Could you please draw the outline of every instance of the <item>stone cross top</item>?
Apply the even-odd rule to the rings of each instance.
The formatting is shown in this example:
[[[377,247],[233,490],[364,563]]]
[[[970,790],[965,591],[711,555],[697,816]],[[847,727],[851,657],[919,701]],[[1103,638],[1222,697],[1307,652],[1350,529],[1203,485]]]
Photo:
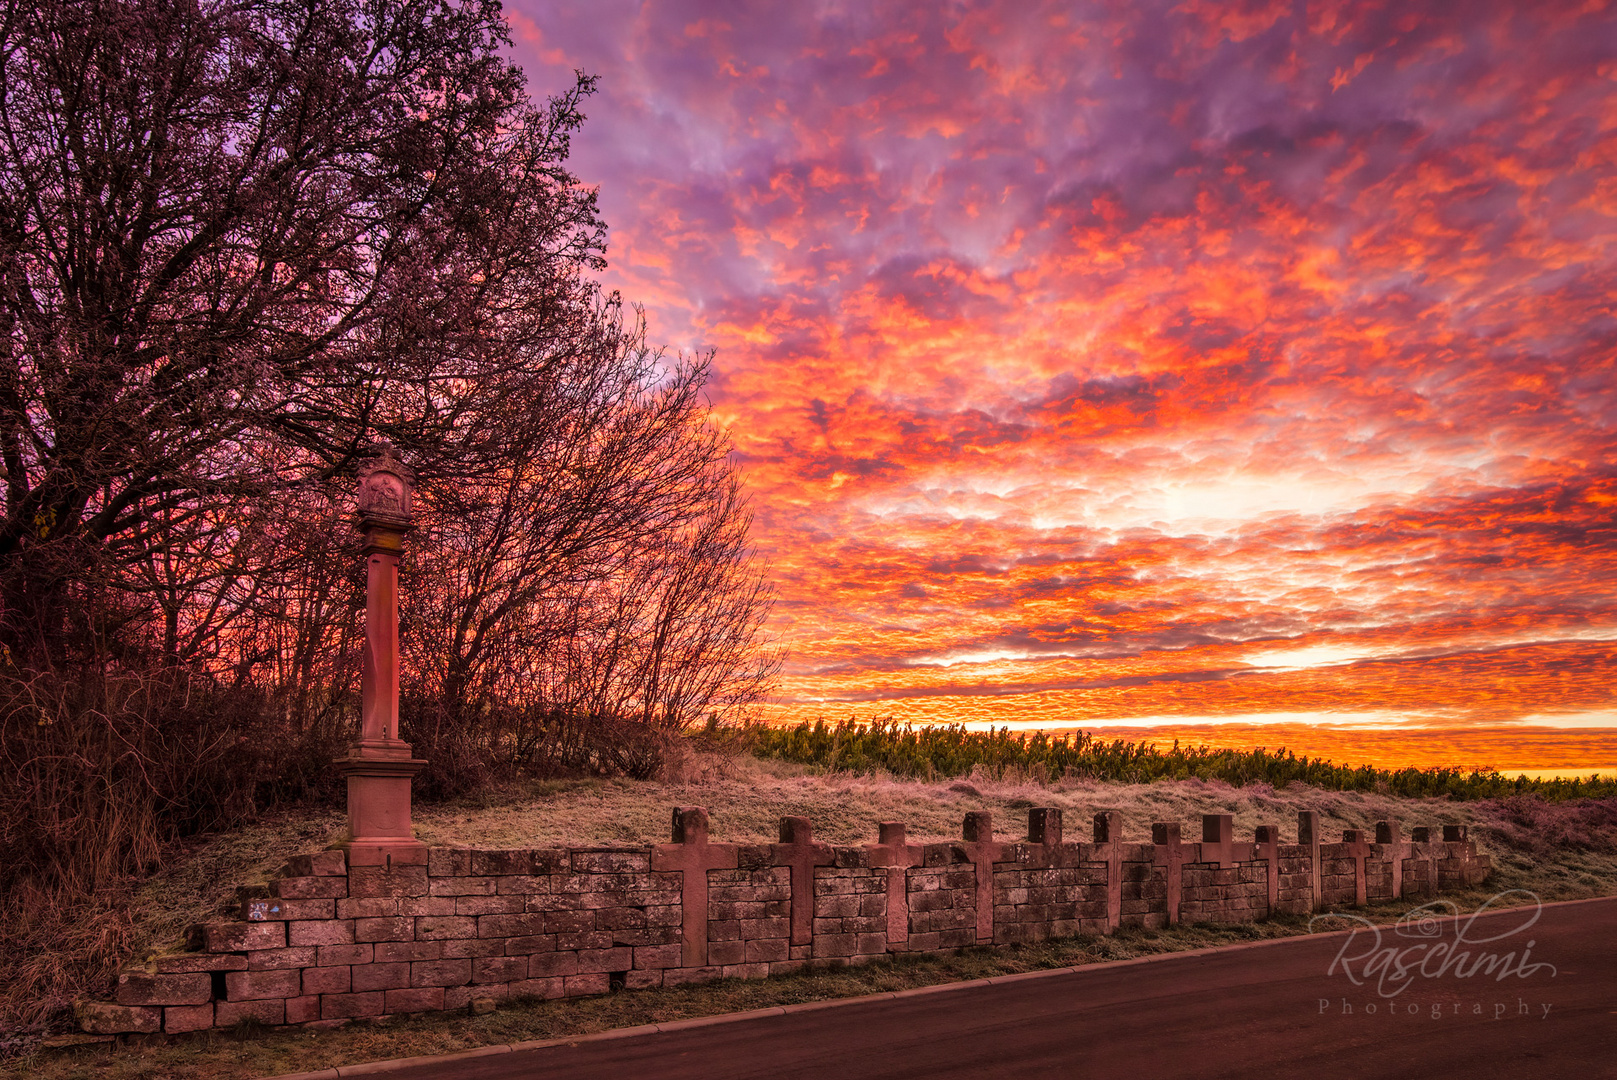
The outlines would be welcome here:
[[[831,846],[813,841],[812,822],[807,817],[787,816],[780,819],[779,827],[780,843],[769,846],[774,864],[790,867],[791,891],[791,944],[795,946],[810,945],[813,940],[812,926],[814,911],[814,867],[831,865],[835,860]]]
[[[1191,845],[1182,843],[1180,822],[1159,822],[1152,825],[1154,864],[1165,868],[1166,910],[1168,925],[1179,924],[1182,896],[1182,867],[1188,861],[1194,861],[1195,855],[1190,851]]]
[[[681,872],[682,962],[685,967],[705,967],[708,959],[709,890],[708,871],[714,869],[736,869],[738,865],[738,846],[734,844],[714,844],[709,842],[709,819],[706,809],[701,807],[678,807],[672,813],[672,843],[654,846],[650,866],[653,872]]]
[[[414,838],[411,823],[410,780],[426,763],[412,757],[410,745],[399,739],[398,570],[406,535],[413,530],[412,512],[414,475],[395,455],[390,444],[382,443],[379,456],[360,465],[356,526],[365,538],[361,551],[366,561],[366,614],[362,677],[362,713],[360,737],[347,756],[335,762],[348,784],[349,831],[345,844],[349,865],[425,864],[426,847]]]
[[[881,822],[879,826],[879,843],[866,846],[872,868],[887,870],[886,893],[887,941],[890,949],[907,943],[909,935],[909,909],[907,889],[907,869],[924,864],[925,846],[908,844],[906,825],[896,822]]]
[[[994,840],[991,813],[987,811],[973,811],[965,815],[962,830],[963,843],[958,846],[963,858],[974,866],[976,889],[976,933],[978,943],[991,943],[994,939],[993,865],[1006,853],[1007,845]]]

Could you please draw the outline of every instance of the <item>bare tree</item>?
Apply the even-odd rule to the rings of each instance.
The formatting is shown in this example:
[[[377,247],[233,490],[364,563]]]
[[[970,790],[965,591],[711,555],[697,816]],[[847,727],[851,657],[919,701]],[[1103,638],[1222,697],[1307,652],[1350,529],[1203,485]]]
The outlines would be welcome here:
[[[562,166],[589,79],[539,109],[529,103],[520,71],[498,56],[507,39],[497,3],[412,0],[50,0],[10,1],[0,18],[0,157],[0,452],[6,482],[0,516],[2,631],[12,652],[49,662],[96,627],[73,626],[61,593],[196,539],[197,515],[330,482],[381,434],[407,450],[423,474],[443,480],[483,477],[545,422],[554,366],[619,349],[582,270],[600,265],[603,233],[593,198]]]
[[[422,605],[406,611],[418,734],[446,753],[514,759],[511,718],[578,709],[664,726],[755,698],[771,667],[756,638],[769,593],[745,554],[745,505],[702,402],[703,362],[665,362],[587,274],[603,265],[604,233],[593,194],[564,167],[590,78],[535,106],[518,69],[502,57],[508,35],[495,0],[0,0],[0,774],[0,813],[12,844],[0,880],[81,861],[86,881],[141,867],[158,831],[218,825],[303,761],[319,763],[352,716],[357,592],[347,508],[353,465],[384,437],[416,468],[429,516],[414,547]],[[60,801],[91,773],[98,800]],[[50,821],[75,806],[72,829]]]
[[[522,762],[545,756],[536,741],[563,719],[627,721],[673,733],[711,710],[727,714],[760,698],[778,665],[758,642],[773,594],[745,545],[749,517],[725,436],[710,425],[702,392],[708,361],[667,362],[643,346],[644,324],[638,319],[616,364],[595,365],[566,384],[546,438],[515,449],[499,482],[429,492],[431,532],[418,547],[416,614],[405,635],[414,682],[408,728],[442,769],[455,762]]]

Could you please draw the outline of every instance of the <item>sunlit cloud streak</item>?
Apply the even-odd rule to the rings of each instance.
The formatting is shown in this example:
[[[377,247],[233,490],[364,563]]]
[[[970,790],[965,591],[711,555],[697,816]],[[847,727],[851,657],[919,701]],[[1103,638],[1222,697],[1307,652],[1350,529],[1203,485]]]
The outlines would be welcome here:
[[[647,308],[653,340],[717,355],[712,396],[755,493],[755,536],[781,588],[773,627],[792,651],[775,714],[1088,724],[1133,717],[1360,716],[1452,727],[1608,716],[1617,633],[1617,319],[1617,21],[1601,4],[1145,3],[938,5],[518,2],[508,9],[518,56],[538,93],[565,86],[575,66],[602,77],[574,158],[611,224],[608,283]]]

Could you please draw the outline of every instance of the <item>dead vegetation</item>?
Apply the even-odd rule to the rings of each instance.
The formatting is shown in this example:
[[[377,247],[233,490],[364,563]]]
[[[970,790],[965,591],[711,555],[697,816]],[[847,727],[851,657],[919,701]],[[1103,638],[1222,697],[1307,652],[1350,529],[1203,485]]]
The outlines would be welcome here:
[[[1216,781],[1193,780],[1134,785],[1084,780],[1045,781],[1024,775],[933,781],[898,779],[885,774],[824,774],[779,761],[686,752],[669,779],[647,781],[601,778],[541,782],[485,792],[479,798],[417,807],[417,834],[428,844],[522,847],[570,843],[659,843],[668,841],[673,806],[706,805],[717,841],[756,842],[776,840],[781,816],[807,816],[819,840],[840,845],[874,841],[881,821],[903,821],[914,843],[958,839],[966,812],[990,810],[998,835],[1023,836],[1029,806],[1062,807],[1069,835],[1082,835],[1097,810],[1121,810],[1126,840],[1146,841],[1155,821],[1182,821],[1189,836],[1203,813],[1232,813],[1238,836],[1250,837],[1258,824],[1278,824],[1285,838],[1294,838],[1297,811],[1318,810],[1328,834],[1354,828],[1373,830],[1377,820],[1401,819],[1406,827],[1455,823],[1473,826],[1483,848],[1503,860],[1502,873],[1545,877],[1557,900],[1617,890],[1617,809],[1610,802],[1544,805],[1532,800],[1479,801],[1413,800],[1366,792],[1324,792],[1295,784],[1280,792],[1261,784],[1238,788]],[[291,854],[322,848],[339,834],[341,814],[327,810],[288,814],[196,843],[186,856],[139,887],[135,933],[142,948],[163,947],[178,939],[185,925],[214,914],[234,899],[235,886],[261,880]]]
[[[1132,785],[1005,772],[926,782],[878,774],[822,773],[803,766],[685,746],[669,760],[662,779],[646,781],[604,778],[539,781],[486,789],[474,798],[417,806],[418,835],[429,844],[522,847],[566,843],[654,843],[668,840],[671,807],[708,806],[716,841],[756,842],[776,839],[779,817],[800,814],[813,822],[817,839],[843,844],[871,841],[881,821],[903,821],[916,842],[954,840],[968,811],[989,810],[1000,836],[1023,836],[1029,806],[1062,807],[1069,835],[1084,835],[1092,814],[1103,809],[1123,812],[1125,840],[1146,840],[1152,821],[1181,821],[1191,833],[1203,813],[1232,813],[1240,837],[1269,822],[1293,838],[1297,810],[1318,810],[1328,834],[1396,817],[1407,826],[1465,823],[1496,865],[1488,890],[1525,887],[1547,901],[1617,893],[1617,806],[1610,800],[1546,804],[1534,799],[1479,800],[1403,799],[1373,792],[1321,791],[1294,784],[1279,792],[1262,783],[1239,787],[1203,779]],[[292,854],[321,849],[340,835],[342,812],[328,806],[267,815],[247,827],[177,843],[162,854],[163,869],[118,895],[102,895],[97,908],[34,931],[57,934],[60,945],[48,954],[6,955],[0,986],[50,985],[63,1003],[77,992],[104,992],[103,981],[132,954],[177,946],[186,927],[230,908],[237,886],[262,881]],[[791,989],[763,990],[752,984],[636,999],[525,1006],[519,1034],[509,1033],[513,1018],[420,1020],[371,1032],[327,1033],[352,1052],[344,1060],[439,1052],[509,1038],[540,1038],[668,1017],[659,1008],[690,1016],[789,1000],[804,1000],[916,985],[1237,940],[1299,932],[1299,927],[1279,921],[1229,931],[1187,927],[1157,940],[1105,939],[1057,943],[1031,953],[994,953],[896,969],[900,973],[828,974]],[[209,1048],[217,1063],[199,1071],[181,1070],[169,1050],[143,1049],[169,1063],[146,1073],[93,1071],[96,1076],[179,1075],[218,1078],[254,1075],[220,1063],[247,1053],[260,1074],[293,1070],[304,1036],[276,1033],[261,1051],[221,1034],[183,1044]],[[18,965],[55,965],[54,982]],[[38,1044],[36,1038],[13,1033],[13,1052]],[[81,1076],[71,1070],[37,1075]]]

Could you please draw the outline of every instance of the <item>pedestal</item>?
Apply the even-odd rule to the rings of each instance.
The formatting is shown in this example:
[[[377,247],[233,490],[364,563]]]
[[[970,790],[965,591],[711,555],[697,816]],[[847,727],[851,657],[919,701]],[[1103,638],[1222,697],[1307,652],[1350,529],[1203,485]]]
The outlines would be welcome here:
[[[411,757],[409,744],[390,739],[391,746],[356,745],[350,755],[334,762],[338,772],[346,777],[348,792],[348,838],[338,846],[346,849],[350,866],[381,866],[426,864],[428,848],[413,836],[411,817],[411,784],[413,777],[427,762]]]

